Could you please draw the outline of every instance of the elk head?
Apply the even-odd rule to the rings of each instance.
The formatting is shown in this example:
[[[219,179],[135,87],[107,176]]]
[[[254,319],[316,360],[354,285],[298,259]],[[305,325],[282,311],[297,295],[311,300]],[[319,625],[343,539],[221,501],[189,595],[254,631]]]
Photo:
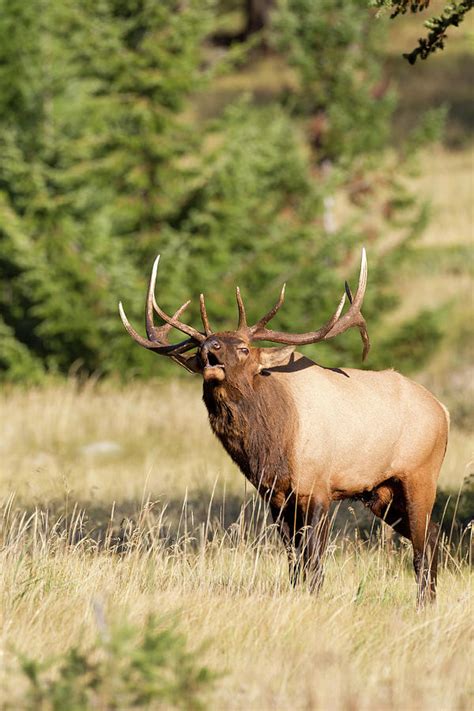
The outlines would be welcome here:
[[[285,292],[284,284],[277,302],[271,310],[252,326],[248,326],[244,304],[238,286],[236,292],[239,317],[237,329],[232,331],[213,332],[209,323],[203,294],[200,295],[200,308],[203,331],[199,331],[178,319],[191,301],[184,303],[172,316],[168,316],[158,305],[155,298],[155,286],[160,256],[155,259],[148,287],[145,315],[147,338],[140,336],[130,324],[120,302],[119,311],[123,324],[133,339],[143,347],[170,358],[191,372],[200,372],[207,383],[234,385],[240,390],[246,385],[251,385],[255,377],[271,368],[288,363],[296,346],[306,345],[333,338],[352,327],[359,329],[363,343],[363,360],[368,353],[370,345],[365,321],[360,311],[367,283],[367,264],[365,250],[363,248],[358,288],[354,298],[348,284],[335,312],[327,322],[316,331],[300,334],[287,333],[268,329],[267,325],[283,304]],[[169,344],[168,335],[172,327],[187,335],[187,339],[175,344]],[[265,341],[286,344],[282,347],[258,348],[251,346],[254,341]],[[165,324],[157,328],[154,323],[155,311]],[[347,294],[351,307],[341,316]]]

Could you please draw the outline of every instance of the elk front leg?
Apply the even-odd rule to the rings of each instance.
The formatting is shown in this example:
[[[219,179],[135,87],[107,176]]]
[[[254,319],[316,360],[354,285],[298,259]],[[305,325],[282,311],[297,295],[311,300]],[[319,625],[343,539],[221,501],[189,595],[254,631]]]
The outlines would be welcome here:
[[[324,560],[324,556],[327,544],[329,531],[329,523],[328,516],[329,502],[312,501],[308,507],[307,512],[308,524],[305,528],[304,561],[304,566],[311,592],[319,592],[323,582],[324,574],[323,568]]]
[[[303,553],[301,544],[302,534],[297,528],[297,518],[295,506],[288,502],[284,506],[279,506],[275,504],[270,504],[270,508],[273,521],[277,528],[286,550],[288,558],[290,583],[294,587],[299,583],[303,576]]]

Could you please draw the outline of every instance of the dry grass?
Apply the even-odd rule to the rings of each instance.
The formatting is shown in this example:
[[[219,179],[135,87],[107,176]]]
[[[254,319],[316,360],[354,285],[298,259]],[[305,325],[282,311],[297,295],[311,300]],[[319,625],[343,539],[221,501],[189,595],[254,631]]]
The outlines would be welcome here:
[[[223,672],[209,708],[222,709],[444,709],[469,709],[470,660],[465,647],[471,631],[468,570],[466,564],[448,559],[442,569],[438,604],[422,613],[414,612],[414,591],[408,548],[389,554],[382,545],[347,544],[342,552],[329,551],[324,592],[316,599],[304,589],[289,591],[284,557],[269,535],[263,534],[255,541],[238,527],[230,534],[216,533],[209,542],[196,542],[189,534],[170,546],[155,533],[151,547],[146,542],[145,530],[139,533],[129,554],[122,556],[96,548],[85,541],[70,547],[65,537],[46,530],[37,513],[29,522],[30,529],[11,537],[3,551],[3,626],[4,692],[12,701],[23,693],[16,671],[12,648],[36,657],[61,653],[72,644],[88,645],[98,633],[93,605],[101,604],[110,625],[126,618],[130,623],[141,624],[150,612],[178,622],[195,648],[207,642],[200,661]],[[17,530],[14,516],[8,530]]]
[[[181,502],[187,492],[203,492],[207,499],[216,485],[219,491],[244,498],[246,482],[210,431],[204,406],[201,401],[200,383],[196,382],[154,382],[130,385],[123,389],[105,385],[87,385],[79,390],[73,382],[29,390],[13,389],[0,395],[1,457],[0,482],[3,494],[14,493],[23,505],[34,505],[68,497],[71,501],[110,504],[114,501],[143,500],[150,494],[155,498],[175,498]],[[454,430],[441,476],[442,487],[457,490],[466,474],[472,455],[469,436],[465,432]],[[106,451],[102,452],[100,445],[105,445]]]
[[[417,184],[422,196],[431,202],[433,218],[420,241],[424,245],[436,245],[437,247],[467,244],[472,245],[473,241],[474,212],[473,203],[474,175],[474,145],[462,151],[451,152],[441,147],[432,150],[423,160],[423,173],[417,180]]]
[[[178,497],[181,501],[187,489],[203,489],[210,492],[217,477],[240,492],[244,491],[242,480],[209,430],[198,383],[159,382],[132,385],[123,390],[114,387],[87,385],[80,390],[71,382],[43,389],[14,390],[4,395],[1,412],[3,437],[1,445],[2,472],[1,477],[3,491],[15,491],[22,502],[32,504],[68,497],[72,500],[106,503],[125,500],[139,500],[150,491],[156,499],[162,495]],[[110,451],[93,450],[97,443],[108,446]]]
[[[465,646],[471,631],[469,570],[466,559],[445,547],[437,606],[417,614],[409,546],[393,551],[375,537],[370,544],[355,540],[333,540],[328,556],[327,577],[322,595],[314,599],[305,589],[289,590],[285,557],[272,532],[255,513],[226,529],[205,512],[198,520],[183,512],[180,523],[163,507],[183,504],[185,496],[210,503],[211,495],[227,498],[231,508],[245,499],[245,482],[210,433],[197,383],[154,383],[117,388],[88,385],[80,390],[71,382],[28,391],[14,389],[1,396],[1,489],[4,496],[17,495],[6,507],[1,533],[3,694],[19,709],[24,682],[20,679],[14,649],[39,658],[59,654],[73,644],[87,645],[97,633],[94,603],[103,605],[110,625],[124,618],[140,625],[149,613],[177,617],[193,648],[208,640],[201,661],[224,672],[209,703],[213,709],[401,709],[469,709],[470,662]],[[133,504],[140,512],[132,527],[126,554],[121,554],[79,533],[84,522],[78,512],[56,524],[55,515],[41,512],[54,499],[67,503],[66,515],[77,501],[88,508],[90,518],[116,503],[116,517]],[[458,488],[470,457],[466,435],[455,431],[442,477],[445,484]],[[115,443],[121,450],[100,454],[83,448],[98,442]],[[152,507],[147,496],[162,502]]]
[[[420,256],[418,265],[401,276],[399,287],[402,300],[399,316],[407,317],[413,316],[420,307],[433,308],[449,301],[457,302],[465,314],[472,308],[473,291],[472,276],[472,251],[469,259],[464,261],[463,269],[455,269],[441,258],[436,266],[423,270],[423,253],[430,254],[430,248],[451,250],[453,256],[458,249],[460,254],[464,254],[466,247],[472,247],[474,236],[474,217],[473,206],[474,184],[474,145],[463,151],[452,152],[440,147],[431,150],[423,159],[423,172],[413,183],[422,199],[430,204],[431,218],[427,228],[417,243]],[[417,272],[414,280],[413,271]]]

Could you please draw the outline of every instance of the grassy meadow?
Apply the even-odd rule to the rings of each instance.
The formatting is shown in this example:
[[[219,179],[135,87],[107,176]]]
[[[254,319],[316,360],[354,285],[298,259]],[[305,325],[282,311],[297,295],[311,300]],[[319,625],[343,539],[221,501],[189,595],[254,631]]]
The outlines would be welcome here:
[[[125,622],[140,627],[152,612],[163,625],[172,624],[185,634],[200,663],[220,674],[203,699],[206,709],[469,709],[472,676],[467,644],[473,628],[468,546],[457,547],[444,538],[438,603],[423,612],[415,612],[415,589],[409,545],[394,546],[382,528],[367,539],[357,534],[348,536],[334,525],[327,561],[327,575],[322,595],[313,598],[305,588],[290,590],[285,555],[271,527],[266,524],[259,504],[208,428],[198,381],[185,382],[134,384],[121,388],[91,383],[79,387],[73,381],[34,390],[11,389],[1,396],[2,574],[2,669],[0,696],[8,700],[4,708],[36,708],[23,705],[28,683],[19,663],[22,653],[39,660],[59,658],[74,644],[86,650],[103,628]],[[469,467],[469,437],[454,429],[441,482],[455,496]],[[356,507],[350,507],[347,515],[357,517]]]

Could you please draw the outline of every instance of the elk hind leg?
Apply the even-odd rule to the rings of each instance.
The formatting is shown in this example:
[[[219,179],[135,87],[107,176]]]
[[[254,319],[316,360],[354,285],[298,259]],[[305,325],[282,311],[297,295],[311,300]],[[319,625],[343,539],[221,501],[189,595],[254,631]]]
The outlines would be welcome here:
[[[436,594],[439,526],[430,520],[431,513],[435,496],[435,487],[428,485],[416,488],[396,479],[390,479],[374,489],[371,499],[367,504],[374,514],[382,519],[398,533],[412,542],[414,557],[414,567],[418,585],[418,594],[417,599],[419,608],[426,600],[434,601]]]
[[[418,585],[417,604],[420,609],[425,603],[434,601],[436,596],[439,526],[430,520],[436,493],[436,487],[429,477],[430,472],[419,472],[416,478],[418,486],[414,486],[411,482],[405,482],[404,487],[414,559],[414,567]]]
[[[400,482],[395,479],[390,479],[375,488],[367,505],[374,515],[380,518],[389,525],[399,534],[407,539],[411,540],[409,521],[403,490]]]

